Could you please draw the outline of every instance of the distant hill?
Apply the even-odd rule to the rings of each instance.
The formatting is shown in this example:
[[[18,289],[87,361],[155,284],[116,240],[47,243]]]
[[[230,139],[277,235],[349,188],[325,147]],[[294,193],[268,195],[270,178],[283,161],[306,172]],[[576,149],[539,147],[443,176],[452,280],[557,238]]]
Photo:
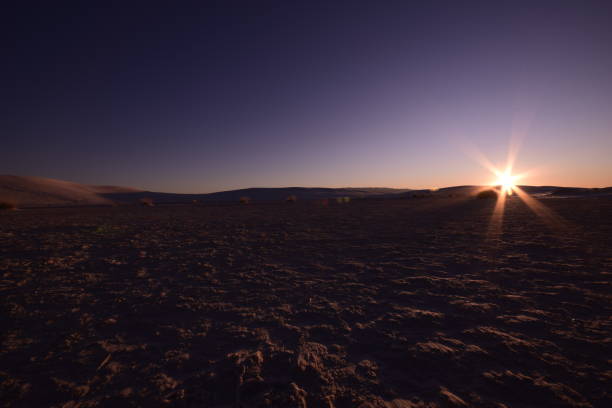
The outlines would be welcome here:
[[[109,205],[113,203],[112,199],[105,196],[108,194],[133,194],[142,191],[131,188],[111,186],[94,186],[47,178],[6,175],[0,175],[0,199],[14,202],[21,207],[59,206],[76,205]]]
[[[237,202],[244,196],[255,202],[268,202],[285,200],[290,196],[295,196],[298,200],[331,199],[339,197],[361,198],[387,196],[393,196],[410,190],[402,189],[380,188],[316,188],[294,187],[283,187],[281,188],[251,188],[218,192],[205,194],[180,194],[153,192],[125,193],[118,193],[104,194],[104,197],[120,203],[135,202],[145,198],[151,199],[156,203],[184,203],[196,201],[206,203]]]
[[[612,195],[612,187],[602,188],[587,188],[569,187],[547,186],[518,186],[527,194],[542,198],[549,197],[595,196]],[[482,190],[483,186],[464,185],[466,186],[456,186],[437,189],[411,190],[408,192],[398,195],[398,197],[429,196],[460,196],[473,195]]]
[[[272,188],[251,188],[203,194],[182,194],[153,192],[133,188],[112,186],[94,186],[47,178],[0,175],[0,200],[7,200],[15,203],[21,208],[35,207],[78,206],[124,204],[136,203],[145,198],[157,203],[189,203],[194,201],[203,202],[237,202],[242,197],[248,197],[254,201],[280,201],[294,195],[298,200],[305,200],[343,197],[384,199],[393,198],[468,196],[476,194],[483,187],[469,185],[448,187],[437,189],[424,189],[418,190],[383,188],[318,188],[294,187]],[[612,195],[612,188],[595,189],[547,186],[520,186],[528,194],[544,197],[554,197],[590,195]]]
[[[218,202],[237,201],[242,197],[247,197],[255,201],[274,201],[283,200],[292,195],[301,200],[343,197],[359,198],[389,194],[395,194],[410,191],[405,189],[377,188],[308,188],[298,187],[276,188],[252,188],[219,192],[206,194],[178,194],[146,191],[134,188],[111,186],[99,186],[87,185],[60,180],[45,178],[8,175],[0,175],[0,199],[14,202],[21,208],[32,207],[71,206],[86,205],[111,205],[117,203],[123,204],[136,203],[145,198],[150,199],[157,203],[187,203],[196,200],[200,202]]]
[[[392,194],[393,195],[409,191],[405,189],[377,188],[317,188],[295,187],[283,187],[281,188],[251,188],[234,190],[203,194],[179,194],[152,192],[145,192],[134,194],[108,194],[104,196],[120,202],[124,202],[147,197],[159,203],[166,203],[189,202],[195,200],[202,202],[225,202],[232,201],[237,202],[242,197],[247,197],[254,201],[277,201],[284,200],[290,196],[294,196],[299,200],[321,199],[342,197],[361,198]]]
[[[587,188],[565,187],[556,187],[551,193],[552,196],[579,196],[586,195],[591,196],[604,195],[608,195],[612,194],[612,187],[602,188]]]

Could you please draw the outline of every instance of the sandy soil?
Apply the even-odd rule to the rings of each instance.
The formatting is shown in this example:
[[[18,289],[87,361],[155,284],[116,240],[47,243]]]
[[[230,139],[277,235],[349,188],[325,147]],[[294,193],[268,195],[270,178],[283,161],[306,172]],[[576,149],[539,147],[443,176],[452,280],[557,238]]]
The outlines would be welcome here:
[[[0,213],[0,405],[10,407],[54,406],[59,407],[121,406],[276,407],[612,407],[612,255],[612,199],[543,199],[543,203],[565,220],[565,225],[550,227],[515,198],[508,203],[502,235],[490,235],[488,225],[494,203],[489,201],[414,200],[366,201],[325,205],[313,203],[204,206],[88,208],[25,210]]]

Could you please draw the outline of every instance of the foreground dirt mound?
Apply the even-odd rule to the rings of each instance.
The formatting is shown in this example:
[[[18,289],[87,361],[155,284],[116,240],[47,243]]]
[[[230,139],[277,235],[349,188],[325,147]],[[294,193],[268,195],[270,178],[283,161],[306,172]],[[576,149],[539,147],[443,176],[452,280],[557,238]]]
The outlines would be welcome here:
[[[502,233],[492,234],[488,226],[495,203],[487,200],[406,200],[319,205],[299,201],[292,205],[136,207],[29,210],[0,214],[0,404],[9,407],[44,406],[64,407],[129,406],[226,407],[359,407],[363,408],[452,407],[611,407],[612,318],[612,252],[606,244],[612,234],[612,199],[553,199],[542,202],[564,220],[564,225],[547,225],[513,197],[507,201]]]

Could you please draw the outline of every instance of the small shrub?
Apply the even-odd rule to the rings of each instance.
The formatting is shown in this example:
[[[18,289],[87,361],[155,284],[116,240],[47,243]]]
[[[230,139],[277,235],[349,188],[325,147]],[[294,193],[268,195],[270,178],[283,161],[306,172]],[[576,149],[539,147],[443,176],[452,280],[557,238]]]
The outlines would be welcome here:
[[[478,193],[476,197],[479,199],[496,199],[498,196],[498,192],[492,189],[488,189],[490,190],[485,190]]]
[[[239,201],[240,203],[245,205],[250,203],[251,199],[249,197],[243,196],[244,197],[240,197]]]
[[[140,204],[143,206],[149,207],[153,207],[154,205],[154,203],[152,199],[150,198],[144,198],[140,199]]]
[[[288,203],[295,203],[297,201],[297,197],[295,195],[291,195],[289,196],[284,200]]]
[[[314,203],[317,206],[323,207],[327,207],[329,204],[329,199],[326,198],[324,199],[315,200]]]
[[[112,232],[113,228],[108,225],[100,225],[95,228],[94,233],[99,234],[107,234],[111,232]]]
[[[11,201],[6,201],[0,201],[0,210],[15,210],[17,207],[16,203]]]

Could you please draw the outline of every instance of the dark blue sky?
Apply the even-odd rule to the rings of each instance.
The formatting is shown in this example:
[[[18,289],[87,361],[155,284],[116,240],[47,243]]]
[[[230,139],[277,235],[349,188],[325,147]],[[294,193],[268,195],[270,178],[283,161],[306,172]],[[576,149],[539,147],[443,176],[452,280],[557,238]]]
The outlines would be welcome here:
[[[492,177],[464,152],[476,146],[496,164],[502,165],[512,132],[524,139],[515,167],[519,170],[537,168],[524,183],[591,186],[612,185],[612,3],[605,1],[532,1],[493,2],[390,1],[304,2],[290,1],[148,2],[17,2],[2,11],[3,66],[0,173],[43,176],[94,184],[118,184],[163,191],[204,192],[250,186],[365,186],[424,187],[484,183]]]

